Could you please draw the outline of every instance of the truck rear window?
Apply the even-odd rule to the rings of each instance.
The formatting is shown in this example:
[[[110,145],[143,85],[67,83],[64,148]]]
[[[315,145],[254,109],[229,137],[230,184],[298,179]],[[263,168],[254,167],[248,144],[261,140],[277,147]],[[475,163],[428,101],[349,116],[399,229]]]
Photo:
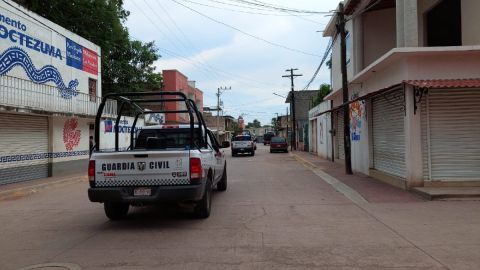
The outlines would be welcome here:
[[[234,137],[232,141],[250,141],[252,140],[250,136],[238,136]]]
[[[178,148],[195,147],[195,145],[190,145],[190,129],[182,128],[177,128],[173,129],[145,129],[141,130],[136,141],[135,149],[142,149],[151,150],[173,148]],[[198,138],[198,129],[194,129],[194,141],[198,146],[202,145]]]

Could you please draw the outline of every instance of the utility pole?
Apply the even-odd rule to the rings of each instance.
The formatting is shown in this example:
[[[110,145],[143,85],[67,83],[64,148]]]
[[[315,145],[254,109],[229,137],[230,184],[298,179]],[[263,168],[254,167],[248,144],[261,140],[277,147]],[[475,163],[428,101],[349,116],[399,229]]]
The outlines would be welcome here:
[[[292,147],[295,151],[297,149],[296,144],[296,122],[295,105],[294,86],[294,77],[302,76],[302,74],[294,74],[293,72],[299,69],[295,69],[291,68],[293,69],[288,69],[285,71],[290,72],[290,75],[284,75],[281,77],[290,77],[291,83],[291,92],[290,90],[292,102],[291,100],[292,107],[291,111],[292,117],[292,134],[291,145],[291,149],[292,151]]]
[[[217,140],[221,141],[220,140],[219,134],[220,128],[219,123],[220,115],[219,117],[220,107],[220,95],[224,92],[222,91],[231,90],[231,87],[219,87],[217,90],[217,119],[216,124],[217,128],[217,132],[216,137],[217,135]],[[222,114],[223,116],[223,111]]]
[[[278,113],[274,113],[276,114],[275,129],[275,136],[278,136],[278,131],[280,126],[279,123]]]
[[[341,70],[342,78],[343,100],[343,104],[346,104],[349,100],[348,82],[347,75],[346,50],[346,32],[345,27],[344,6],[342,2],[339,5],[337,28],[340,35],[341,47]],[[350,121],[349,109],[349,105],[345,105],[343,109],[344,117],[343,116],[344,121],[343,125],[344,129],[344,142],[345,162],[345,166],[346,174],[353,174],[352,170],[351,159],[351,152],[350,129],[349,125]]]

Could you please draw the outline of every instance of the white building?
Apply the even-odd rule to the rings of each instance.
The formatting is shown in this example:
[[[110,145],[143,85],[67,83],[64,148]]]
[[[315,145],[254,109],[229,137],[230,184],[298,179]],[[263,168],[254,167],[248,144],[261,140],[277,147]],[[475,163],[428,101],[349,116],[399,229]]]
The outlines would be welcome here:
[[[85,171],[89,154],[89,136],[93,135],[94,118],[101,94],[100,47],[77,35],[33,13],[10,1],[0,1],[0,175],[0,184],[15,182],[75,172]],[[107,111],[114,111],[113,106],[108,106]]]
[[[348,0],[344,2],[347,20],[347,66],[349,95],[352,159],[353,170],[370,175],[400,187],[480,185],[480,76],[480,25],[477,18],[480,7],[480,0]],[[334,158],[341,163],[344,158],[343,149],[342,85],[340,67],[340,43],[337,37],[332,52],[332,93],[325,99],[333,101],[333,110],[313,113],[310,118],[316,119],[323,114],[333,117]],[[333,38],[337,35],[336,30],[337,16],[333,16],[323,34]]]

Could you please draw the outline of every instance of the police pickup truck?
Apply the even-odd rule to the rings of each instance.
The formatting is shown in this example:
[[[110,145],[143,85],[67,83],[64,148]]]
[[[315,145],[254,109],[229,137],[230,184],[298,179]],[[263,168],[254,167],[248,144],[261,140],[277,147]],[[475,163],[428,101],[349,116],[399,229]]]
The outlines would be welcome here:
[[[94,148],[89,163],[88,173],[90,186],[88,193],[90,201],[103,203],[106,216],[113,220],[124,218],[127,214],[130,206],[171,202],[191,203],[194,216],[200,218],[207,218],[210,214],[211,208],[212,190],[215,186],[220,191],[225,191],[227,187],[227,174],[225,156],[222,148],[228,148],[230,143],[219,144],[211,131],[206,128],[205,123],[201,114],[192,100],[187,99],[183,93],[175,92],[162,92],[158,93],[143,93],[111,94],[104,97],[97,113],[95,131],[96,135]],[[108,99],[116,100],[123,108],[127,103],[137,111],[131,132],[130,146],[125,150],[120,150],[118,143],[118,132],[115,133],[115,150],[102,150],[99,138],[99,124],[105,104]],[[137,130],[135,126],[139,116],[151,113],[181,113],[190,117],[188,124],[175,124],[147,126]],[[180,102],[185,104],[186,110],[163,110],[157,111],[141,108],[143,100],[159,102]],[[122,108],[118,112],[117,120],[121,118]],[[149,97],[142,99],[137,97]]]

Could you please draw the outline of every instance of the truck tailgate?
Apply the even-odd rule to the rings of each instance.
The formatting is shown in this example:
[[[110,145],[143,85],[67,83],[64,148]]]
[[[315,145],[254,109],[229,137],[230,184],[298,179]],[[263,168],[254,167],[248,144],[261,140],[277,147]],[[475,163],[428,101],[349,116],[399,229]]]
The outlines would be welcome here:
[[[183,151],[144,151],[138,152],[132,151],[126,152],[104,153],[94,153],[91,160],[95,160],[95,186],[98,187],[139,186],[154,186],[177,185],[186,185],[190,184],[189,169],[189,158],[190,154],[188,150]]]

